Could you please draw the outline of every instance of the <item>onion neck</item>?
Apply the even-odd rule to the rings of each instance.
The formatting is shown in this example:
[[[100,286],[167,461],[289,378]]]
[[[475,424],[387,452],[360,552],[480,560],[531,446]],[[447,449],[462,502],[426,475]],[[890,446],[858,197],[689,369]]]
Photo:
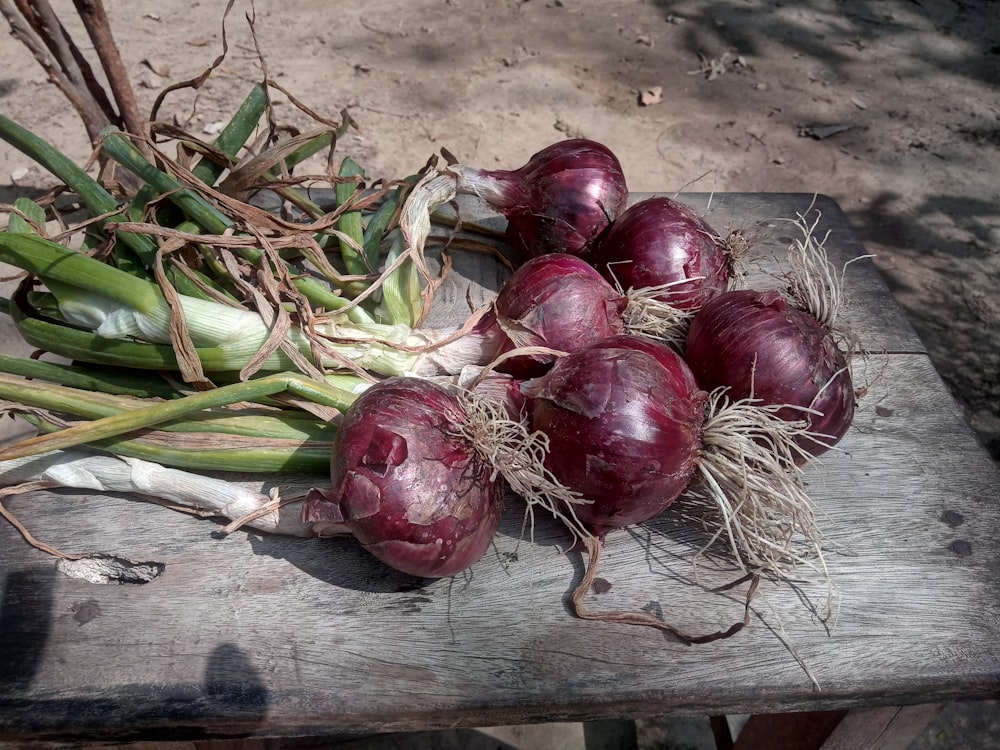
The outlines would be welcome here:
[[[450,168],[457,177],[457,189],[459,193],[475,195],[502,212],[528,205],[529,201],[528,191],[519,172],[514,170],[486,170],[456,165]]]
[[[495,316],[490,311],[470,330],[460,330],[450,331],[441,329],[415,330],[412,335],[426,337],[428,344],[433,344],[435,340],[441,343],[430,346],[417,357],[411,369],[412,374],[424,377],[439,375],[459,375],[465,367],[487,365],[495,359],[508,340],[506,335],[496,322]]]

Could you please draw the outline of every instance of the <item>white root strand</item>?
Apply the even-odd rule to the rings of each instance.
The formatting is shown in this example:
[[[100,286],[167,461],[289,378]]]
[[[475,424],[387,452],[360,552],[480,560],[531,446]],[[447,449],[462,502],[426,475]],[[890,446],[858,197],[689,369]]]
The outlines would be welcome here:
[[[468,390],[458,390],[459,397],[468,416],[467,424],[460,426],[460,432],[493,467],[495,475],[502,475],[514,492],[527,502],[527,513],[532,529],[534,524],[534,507],[539,506],[561,520],[577,539],[593,538],[592,534],[577,517],[574,508],[578,504],[591,502],[560,483],[544,465],[549,446],[548,437],[540,431],[530,432],[523,422],[516,421],[507,416],[503,405],[496,400],[478,395]]]
[[[813,315],[818,321],[837,336],[849,362],[857,346],[856,336],[848,329],[840,325],[839,319],[848,302],[845,286],[845,277],[847,265],[874,255],[862,255],[846,262],[839,272],[829,261],[825,245],[829,232],[818,238],[816,230],[822,216],[819,210],[815,210],[815,219],[811,222],[806,218],[811,208],[790,221],[802,234],[801,239],[795,239],[787,252],[790,270],[786,277],[789,284],[791,297],[799,307]]]
[[[638,289],[631,288],[625,293],[628,303],[623,314],[626,329],[628,333],[657,339],[678,351],[682,351],[689,327],[694,317],[694,312],[680,310],[665,299],[672,287],[703,279],[700,275],[657,286]]]
[[[823,553],[823,540],[816,518],[816,510],[803,485],[800,465],[807,456],[795,442],[796,436],[809,435],[802,423],[786,422],[775,415],[781,406],[764,406],[752,398],[729,402],[723,389],[719,389],[711,395],[709,416],[704,426],[703,439],[704,447],[699,467],[703,482],[701,495],[713,505],[720,518],[719,527],[706,547],[724,534],[734,556],[746,572],[766,574],[787,580],[797,568],[804,567],[822,573],[828,584],[828,612],[832,609],[832,584]]]

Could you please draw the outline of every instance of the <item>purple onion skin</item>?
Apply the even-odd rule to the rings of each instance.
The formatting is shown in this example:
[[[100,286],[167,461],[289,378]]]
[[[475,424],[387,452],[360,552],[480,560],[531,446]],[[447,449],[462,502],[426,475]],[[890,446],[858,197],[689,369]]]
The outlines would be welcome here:
[[[420,577],[442,577],[454,575],[476,563],[487,549],[498,526],[502,508],[503,488],[501,480],[491,480],[491,468],[467,440],[453,432],[467,417],[456,396],[423,379],[398,377],[373,385],[358,398],[344,414],[333,445],[331,466],[332,498],[336,498],[348,529],[369,552],[395,569]]]
[[[626,335],[611,338],[558,360],[550,372],[531,385],[530,426],[547,434],[551,445],[545,464],[560,482],[591,500],[591,504],[573,506],[578,518],[599,536],[611,529],[642,523],[661,514],[689,484],[699,459],[706,394],[700,390],[685,362],[675,352],[655,342]]]
[[[505,352],[517,347],[540,346],[567,352],[572,352],[601,340],[624,332],[623,312],[628,302],[590,265],[578,257],[563,253],[553,253],[534,258],[521,265],[506,283],[497,298],[495,305],[498,323],[508,337],[508,342],[500,351]],[[519,357],[501,365],[502,370],[524,377],[538,376],[554,361],[552,356]]]
[[[605,145],[586,139],[569,139],[551,145],[534,154],[524,166],[515,170],[478,170],[478,177],[498,183],[497,198],[487,198],[508,220],[507,237],[516,252],[526,258],[557,251],[585,257],[594,242],[627,206],[628,190],[621,163]]]
[[[728,288],[731,276],[731,267],[725,247],[713,228],[688,207],[667,197],[653,197],[630,206],[613,224],[594,249],[590,261],[609,281],[624,290],[648,288],[675,283],[659,297],[679,310],[693,312],[700,308],[705,302]]]
[[[707,303],[694,318],[686,342],[686,358],[701,386],[708,390],[728,385],[730,398],[741,399],[753,395],[765,404],[809,407],[821,412],[822,416],[809,415],[796,408],[781,409],[777,415],[788,421],[808,420],[809,430],[826,436],[822,443],[803,435],[795,442],[812,456],[819,456],[842,438],[853,421],[855,402],[853,383],[845,358],[829,331],[810,314],[795,307],[780,292],[739,290],[726,292]]]

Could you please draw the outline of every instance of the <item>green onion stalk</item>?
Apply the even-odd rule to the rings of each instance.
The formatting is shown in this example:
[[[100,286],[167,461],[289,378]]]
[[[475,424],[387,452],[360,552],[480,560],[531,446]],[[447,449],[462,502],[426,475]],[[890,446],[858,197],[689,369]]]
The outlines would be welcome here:
[[[187,219],[210,234],[220,236],[233,232],[236,227],[232,220],[195,190],[186,186],[178,180],[150,163],[125,135],[110,128],[102,133],[102,153],[128,169],[142,179],[157,194],[168,194],[171,203],[181,210]],[[360,321],[369,319],[357,305],[352,305],[350,299],[336,293],[327,285],[312,277],[300,273],[300,269],[288,266],[287,270],[296,289],[313,305],[330,310],[346,309],[350,317]],[[261,266],[265,252],[257,247],[237,247],[233,249],[240,257],[256,266]],[[336,276],[328,275],[327,281],[339,282]]]
[[[81,441],[114,454],[154,461],[165,465],[194,470],[220,470],[247,472],[324,472],[328,470],[330,451],[335,429],[331,422],[303,411],[261,406],[226,409],[227,404],[250,398],[261,400],[275,393],[290,392],[340,412],[354,400],[356,393],[330,384],[309,382],[299,376],[280,376],[254,381],[249,389],[239,383],[199,394],[166,401],[138,398],[46,383],[31,382],[0,373],[0,407],[25,419],[47,436],[41,442],[36,438],[10,446],[10,451],[23,458],[52,450],[47,441],[59,441],[60,445],[78,446]],[[88,421],[70,421],[66,416]]]
[[[187,184],[165,170],[182,168],[163,157],[164,169],[155,166],[132,142],[132,137],[108,127],[101,135],[102,154],[139,177],[144,183],[132,198],[130,210],[119,213],[116,200],[103,187],[52,146],[10,120],[0,116],[0,136],[32,158],[78,193],[93,217],[112,227],[130,219],[129,231],[115,231],[123,250],[114,250],[119,263],[134,273],[145,267],[147,272],[163,262],[157,255],[159,244],[132,222],[142,221],[152,200],[160,195],[184,215],[183,229],[199,228],[209,235],[221,236],[244,231],[210,200],[212,188],[227,167],[232,171],[222,184],[237,182],[242,192],[254,190],[254,175],[276,178],[275,158],[287,168],[334,140],[339,133],[328,130],[304,139],[294,149],[274,147],[271,155],[262,154],[235,165],[235,156],[257,125],[267,106],[266,93],[260,85],[254,87],[231,121],[223,129],[211,150],[181,137],[189,149],[201,150],[205,156],[187,173]],[[277,278],[286,278],[315,309],[344,311],[352,322],[417,325],[427,313],[426,292],[421,292],[419,280],[432,281],[421,259],[406,258],[400,262],[400,231],[391,227],[399,205],[400,191],[394,193],[374,212],[365,228],[361,210],[350,210],[364,203],[361,188],[365,171],[348,156],[342,162],[334,191],[339,212],[334,234],[348,277],[344,278],[317,255],[310,273],[289,264]],[[170,283],[187,296],[209,298],[232,289],[232,285],[221,279],[225,272],[204,243],[199,245],[206,266],[220,281],[216,282],[195,269],[182,274],[173,262],[165,263]],[[233,252],[259,268],[264,261],[264,249],[235,243]],[[375,291],[370,290],[383,246],[389,248],[386,273],[379,276]],[[316,235],[316,247],[328,247],[331,234]],[[239,200],[227,204],[240,215]],[[324,284],[312,276],[317,271],[326,278]],[[329,284],[340,287],[347,295],[330,290]],[[283,186],[278,189],[283,195],[296,190]],[[304,195],[299,197],[318,210]],[[369,314],[377,303],[377,315]],[[363,301],[352,299],[362,293]],[[414,301],[421,295],[423,304]]]
[[[328,420],[310,421],[309,415],[290,413],[259,415],[209,412],[240,402],[281,404],[280,396],[293,399],[293,406],[315,412],[317,404],[335,415],[346,409],[371,380],[336,369],[318,378],[287,371],[296,364],[280,348],[258,363],[257,378],[186,395],[180,386],[135,378],[130,369],[170,369],[178,365],[170,324],[178,309],[197,357],[218,383],[237,376],[270,338],[270,330],[259,313],[225,304],[179,295],[173,311],[158,285],[36,235],[31,226],[41,217],[31,205],[23,204],[28,221],[18,216],[0,236],[0,258],[33,274],[45,284],[46,292],[23,291],[13,300],[0,300],[0,309],[10,313],[26,341],[78,362],[72,366],[0,357],[0,370],[35,379],[35,383],[11,378],[0,379],[0,398],[7,400],[6,410],[23,415],[45,434],[3,449],[0,461],[86,444],[120,455],[196,470],[218,469],[265,472],[322,470],[328,467],[331,436]],[[459,371],[468,364],[493,358],[493,345],[469,348],[471,340],[486,341],[489,337],[456,335],[460,357],[452,345],[426,351],[430,332],[399,325],[356,325],[335,314],[314,318],[311,336],[294,326],[284,334],[302,355],[312,350],[321,336],[325,353],[335,369],[344,357],[366,371],[388,375],[416,374],[423,376]],[[113,373],[80,365],[80,361],[117,366]],[[92,420],[70,425],[63,414]],[[71,387],[42,386],[39,378]],[[136,402],[133,397],[156,398],[155,403]]]
[[[141,279],[83,254],[37,236],[7,232],[0,234],[0,260],[32,273],[45,283],[65,324],[94,333],[98,338],[116,341],[176,345],[176,334],[171,331],[173,311],[157,284]],[[472,332],[462,335],[458,329],[424,330],[400,325],[356,324],[335,313],[315,315],[308,332],[293,324],[284,335],[297,353],[308,358],[317,353],[322,367],[337,370],[355,368],[383,375],[413,375],[424,376],[459,373],[464,366],[489,363],[500,343],[490,327],[482,335]],[[273,329],[256,311],[178,294],[178,307],[194,347],[213,349],[229,357],[218,369],[241,370],[267,345]],[[293,367],[294,353],[274,351],[262,360],[258,369],[276,371]],[[47,348],[53,352],[100,364],[100,352],[61,352],[55,340]],[[206,372],[215,369],[212,362],[204,363]]]
[[[138,176],[144,183],[132,199],[128,211],[120,211],[117,200],[99,183],[48,143],[0,114],[0,137],[39,163],[77,194],[93,218],[113,232],[117,240],[114,256],[116,262],[134,272],[144,268],[148,274],[158,263],[158,243],[146,233],[115,229],[120,225],[141,220],[149,203],[158,196],[166,195],[172,205],[179,209],[190,224],[210,234],[223,235],[233,231],[235,223],[200,194],[149,162],[125,134],[108,128],[102,135],[102,153]],[[326,284],[290,264],[285,270],[293,285],[313,306],[328,310],[343,310],[354,322],[374,322],[362,306],[330,289],[329,282],[342,283],[335,274],[327,274]],[[217,155],[230,156],[236,153],[259,119],[265,99],[255,88],[245,104],[219,137]],[[198,271],[179,272],[171,263],[166,265],[167,278],[180,292],[189,296],[212,298],[203,290],[207,287],[223,293],[224,287]],[[315,136],[285,157],[285,164],[289,165],[331,142],[335,134],[328,133]],[[194,182],[204,180],[205,187],[221,173],[221,166],[204,158],[191,171]],[[257,247],[237,247],[234,252],[248,262],[260,266],[265,252]],[[294,188],[279,188],[279,194],[288,195]],[[361,248],[363,236],[358,231],[356,243]],[[209,261],[208,266],[218,269],[218,265]]]
[[[291,282],[314,306],[344,311],[353,322],[418,325],[422,311],[419,266],[409,258],[400,259],[408,250],[401,230],[391,224],[401,204],[402,189],[392,191],[371,216],[366,228],[361,210],[350,210],[365,199],[360,188],[365,171],[349,157],[343,160],[334,193],[339,214],[334,233],[346,273],[343,277],[323,262],[314,265],[325,277],[326,282],[340,289],[340,296],[289,263]],[[212,235],[223,235],[234,229],[234,222],[196,190],[154,166],[124,135],[112,130],[106,130],[102,144],[102,152],[144,180],[154,192],[167,195],[172,203],[182,210],[187,220]],[[264,253],[260,248],[236,246],[234,252],[255,265],[261,265]],[[320,233],[314,237],[318,247],[328,247],[331,236]],[[389,248],[384,264],[379,262],[383,247]],[[313,215],[320,210],[314,206]]]

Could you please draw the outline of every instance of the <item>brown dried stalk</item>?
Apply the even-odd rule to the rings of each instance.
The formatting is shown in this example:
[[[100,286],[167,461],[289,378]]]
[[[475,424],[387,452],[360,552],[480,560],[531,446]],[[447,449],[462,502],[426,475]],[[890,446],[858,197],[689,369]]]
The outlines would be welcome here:
[[[107,93],[88,62],[47,0],[0,0],[0,11],[7,19],[13,36],[25,45],[81,117],[92,144],[97,145],[102,129],[110,125],[138,134],[142,132],[143,119],[139,114],[133,89],[113,37],[107,15],[101,0],[74,0],[74,4],[84,24],[109,84],[111,96]]]
[[[117,122],[117,116],[87,65],[85,74],[81,64],[82,57],[46,0],[37,0],[33,2],[0,0],[0,11],[6,18],[10,26],[12,35],[26,46],[48,75],[51,82],[60,90],[80,116],[92,144],[96,144],[102,129]],[[100,90],[102,94],[95,94],[95,89]]]
[[[118,106],[119,127],[129,132],[137,134],[142,132],[143,118],[140,116],[133,89],[113,36],[108,18],[101,0],[74,0],[74,4],[83,22],[107,77],[112,94]]]

